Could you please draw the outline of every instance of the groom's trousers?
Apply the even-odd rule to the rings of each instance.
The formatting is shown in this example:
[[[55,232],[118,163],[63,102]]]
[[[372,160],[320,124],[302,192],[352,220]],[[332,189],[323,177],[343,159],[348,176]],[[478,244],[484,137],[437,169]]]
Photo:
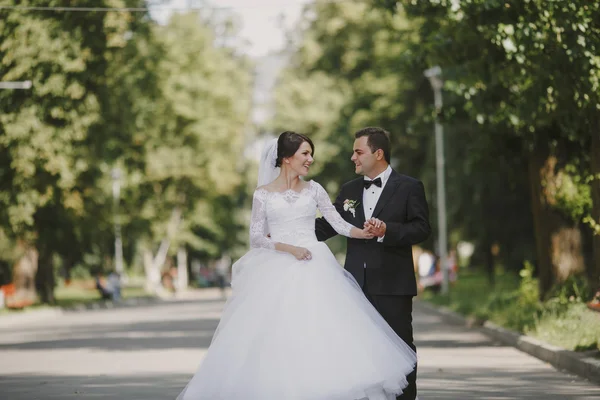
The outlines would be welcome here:
[[[416,348],[413,341],[412,314],[412,306],[413,296],[407,295],[373,295],[368,293],[368,283],[365,279],[363,290],[366,297],[400,338],[404,340],[416,352]],[[417,375],[417,366],[413,372],[407,376],[408,384],[403,393],[396,400],[415,400],[417,395],[416,379]]]

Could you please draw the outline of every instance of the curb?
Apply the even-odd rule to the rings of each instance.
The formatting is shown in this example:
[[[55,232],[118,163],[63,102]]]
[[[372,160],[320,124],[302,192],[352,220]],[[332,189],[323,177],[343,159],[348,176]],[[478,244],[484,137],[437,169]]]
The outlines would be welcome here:
[[[435,306],[425,301],[417,300],[416,305],[439,315],[452,323],[465,326],[476,329],[491,338],[497,341],[515,348],[550,364],[558,369],[565,370],[584,378],[592,382],[600,384],[600,358],[592,356],[598,356],[598,351],[591,351],[578,353],[564,349],[560,347],[551,345],[534,338],[506,329],[491,322],[487,321],[482,324],[473,318],[467,318],[443,306]]]

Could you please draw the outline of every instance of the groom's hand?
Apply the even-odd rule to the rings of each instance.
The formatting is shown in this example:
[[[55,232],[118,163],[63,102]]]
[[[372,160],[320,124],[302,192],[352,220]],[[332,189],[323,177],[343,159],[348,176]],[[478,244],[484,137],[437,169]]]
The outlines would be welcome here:
[[[381,237],[385,236],[386,230],[386,223],[376,218],[371,218],[365,222],[364,227],[375,236],[377,237]]]

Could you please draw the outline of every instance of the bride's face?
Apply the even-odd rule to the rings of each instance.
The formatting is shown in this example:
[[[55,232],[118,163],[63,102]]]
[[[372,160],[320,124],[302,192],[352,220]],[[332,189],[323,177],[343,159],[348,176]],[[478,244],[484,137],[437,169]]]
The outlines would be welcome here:
[[[308,142],[303,142],[293,156],[285,159],[284,161],[288,166],[290,168],[300,176],[307,176],[310,166],[313,162],[312,152],[312,148]]]

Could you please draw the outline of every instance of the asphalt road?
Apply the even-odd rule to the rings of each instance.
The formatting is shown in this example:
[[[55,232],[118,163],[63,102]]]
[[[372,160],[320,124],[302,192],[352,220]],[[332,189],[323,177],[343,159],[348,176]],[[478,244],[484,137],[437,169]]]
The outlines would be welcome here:
[[[21,318],[0,317],[0,400],[64,400],[71,399],[174,400],[200,363],[217,325],[224,303],[217,292],[206,291],[191,295],[185,300],[142,306],[69,313],[40,313]],[[589,400],[600,399],[600,387],[576,377],[556,370],[549,365],[510,347],[498,345],[476,331],[449,324],[417,304],[415,312],[415,329],[420,360],[418,382],[420,400],[521,399],[559,400],[572,399]]]

